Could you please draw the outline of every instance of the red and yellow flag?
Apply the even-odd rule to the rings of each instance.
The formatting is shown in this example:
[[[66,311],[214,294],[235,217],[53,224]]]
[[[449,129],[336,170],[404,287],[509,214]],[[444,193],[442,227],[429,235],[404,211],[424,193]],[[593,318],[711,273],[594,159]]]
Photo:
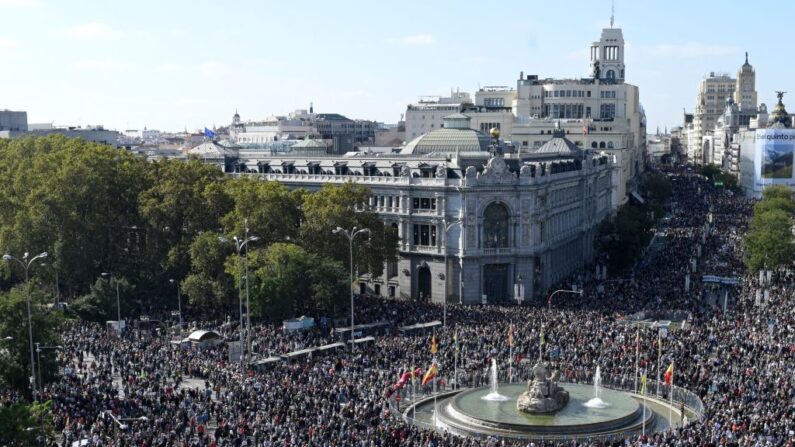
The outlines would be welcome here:
[[[435,335],[432,337],[430,350],[431,354],[436,354],[438,350],[438,344]]]
[[[674,369],[674,364],[672,361],[671,363],[667,369],[664,374],[664,383],[669,386],[672,382]]]
[[[423,378],[422,382],[421,382],[424,387],[428,382],[429,382],[435,378],[438,373],[438,369],[436,364],[437,363],[433,362]]]

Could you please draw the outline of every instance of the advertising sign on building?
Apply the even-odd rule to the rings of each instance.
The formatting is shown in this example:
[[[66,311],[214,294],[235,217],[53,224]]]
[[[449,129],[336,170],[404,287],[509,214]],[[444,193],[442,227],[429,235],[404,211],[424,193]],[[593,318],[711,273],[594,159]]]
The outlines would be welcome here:
[[[795,185],[795,149],[795,129],[782,129],[769,128],[757,130],[756,135],[755,165],[756,169],[755,176],[756,183],[761,186],[779,184],[791,186]]]

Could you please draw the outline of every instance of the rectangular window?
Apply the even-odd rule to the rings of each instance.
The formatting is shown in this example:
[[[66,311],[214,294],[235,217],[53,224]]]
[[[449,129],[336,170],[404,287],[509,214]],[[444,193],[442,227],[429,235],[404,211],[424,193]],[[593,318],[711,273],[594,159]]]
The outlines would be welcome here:
[[[427,246],[431,245],[430,244],[430,227],[427,225],[420,225],[420,245]]]
[[[611,119],[615,117],[615,104],[602,104],[600,107],[600,118],[603,119]]]
[[[423,246],[435,246],[437,241],[436,236],[436,225],[415,224],[413,227],[414,245]]]

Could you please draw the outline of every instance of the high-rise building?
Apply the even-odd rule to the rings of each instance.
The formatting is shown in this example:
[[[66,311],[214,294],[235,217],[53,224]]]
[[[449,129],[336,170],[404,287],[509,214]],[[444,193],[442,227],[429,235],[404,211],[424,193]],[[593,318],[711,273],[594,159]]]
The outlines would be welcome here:
[[[712,72],[700,81],[698,91],[693,123],[693,130],[694,134],[691,143],[695,145],[693,152],[700,161],[703,153],[702,147],[704,135],[712,131],[717,123],[718,117],[722,115],[727,98],[733,98],[736,84],[736,79],[732,78],[729,74]]]
[[[475,95],[475,101],[468,104],[461,98],[409,106],[406,117],[406,137],[409,141],[435,128],[417,124],[427,123],[438,128],[439,123],[428,119],[440,120],[444,115],[438,113],[438,107],[448,107],[447,113],[455,113],[448,104],[453,103],[469,118],[473,129],[486,133],[493,128],[499,129],[502,137],[523,153],[533,153],[547,141],[557,126],[561,128],[570,140],[584,148],[604,150],[614,156],[620,168],[614,178],[612,206],[616,207],[624,202],[635,187],[635,180],[643,165],[646,142],[645,115],[640,104],[638,87],[625,82],[626,71],[623,33],[621,29],[613,27],[611,22],[611,27],[603,29],[599,40],[590,44],[590,76],[576,79],[553,79],[520,73],[515,88],[504,86],[489,86],[480,88]]]
[[[697,164],[724,164],[720,161],[730,144],[725,138],[724,127],[748,127],[759,112],[755,82],[755,71],[748,61],[748,53],[746,53],[745,62],[737,71],[737,77],[733,78],[728,74],[717,74],[713,72],[699,83],[696,105],[689,137],[687,149],[689,158]],[[717,127],[721,135],[715,137]]]
[[[756,113],[757,109],[757,93],[755,83],[755,71],[748,61],[748,54],[746,51],[745,56],[745,63],[738,69],[736,81],[736,86],[734,92],[734,101],[739,107],[741,112],[749,112]],[[744,123],[746,126],[748,123]]]

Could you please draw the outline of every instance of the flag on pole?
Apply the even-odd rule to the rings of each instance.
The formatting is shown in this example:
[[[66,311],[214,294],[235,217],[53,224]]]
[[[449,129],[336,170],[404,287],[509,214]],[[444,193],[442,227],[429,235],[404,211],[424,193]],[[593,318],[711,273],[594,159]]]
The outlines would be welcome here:
[[[645,372],[644,372],[641,377],[641,394],[644,395],[646,394],[647,378],[647,376]]]
[[[216,135],[214,131],[209,129],[206,126],[204,129],[204,136],[209,138],[213,138]]]
[[[664,374],[664,383],[667,385],[671,385],[673,377],[674,369],[674,365],[673,360],[667,369]]]
[[[438,351],[438,344],[435,335],[432,336],[432,337],[430,349],[431,354],[436,354]]]
[[[455,352],[459,352],[460,350],[458,343],[457,332],[455,332],[453,337],[454,339],[454,348]]]
[[[513,324],[511,324],[509,325],[508,334],[508,344],[511,348],[513,345],[514,340],[513,335]]]
[[[545,342],[544,333],[544,328],[542,324],[540,331],[540,344],[543,346]]]
[[[430,367],[423,378],[422,383],[421,381],[422,386],[424,386],[429,382],[435,378],[438,373],[438,369],[435,360],[431,365]]]

